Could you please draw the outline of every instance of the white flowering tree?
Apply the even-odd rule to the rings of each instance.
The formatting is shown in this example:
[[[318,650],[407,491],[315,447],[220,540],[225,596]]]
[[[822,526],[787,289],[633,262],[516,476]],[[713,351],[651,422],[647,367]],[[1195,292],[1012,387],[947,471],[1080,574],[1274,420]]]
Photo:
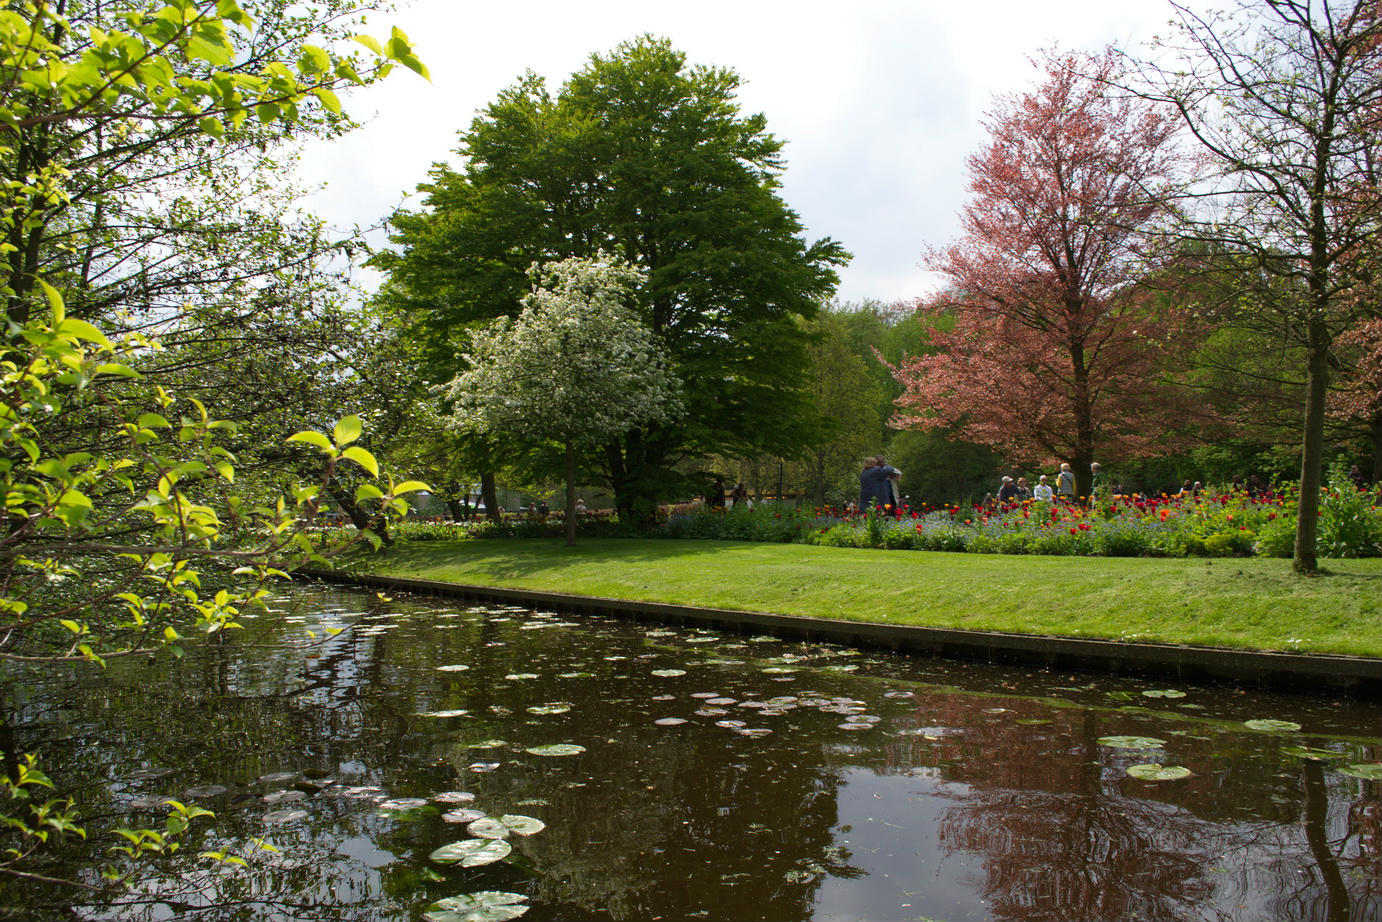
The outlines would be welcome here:
[[[565,450],[567,545],[575,544],[575,479],[578,452],[598,445],[641,425],[670,422],[683,412],[677,379],[671,374],[656,338],[627,305],[645,276],[640,270],[614,262],[602,254],[594,258],[573,258],[532,267],[533,290],[524,298],[522,312],[474,334],[470,350],[463,356],[468,370],[457,375],[446,388],[453,407],[452,425],[462,430],[509,434],[562,444]]]

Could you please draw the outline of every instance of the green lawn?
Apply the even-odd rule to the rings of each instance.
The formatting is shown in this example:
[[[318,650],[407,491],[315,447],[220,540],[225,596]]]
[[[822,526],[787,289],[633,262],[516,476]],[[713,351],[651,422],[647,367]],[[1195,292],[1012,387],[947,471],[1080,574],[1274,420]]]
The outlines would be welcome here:
[[[358,563],[371,572],[471,584],[555,591],[575,594],[886,623],[1247,648],[1382,656],[1382,559],[1327,561],[1324,576],[1297,578],[1286,560],[1038,557],[828,548],[798,545],[662,540],[585,540],[573,549],[549,540],[515,539],[408,543]]]

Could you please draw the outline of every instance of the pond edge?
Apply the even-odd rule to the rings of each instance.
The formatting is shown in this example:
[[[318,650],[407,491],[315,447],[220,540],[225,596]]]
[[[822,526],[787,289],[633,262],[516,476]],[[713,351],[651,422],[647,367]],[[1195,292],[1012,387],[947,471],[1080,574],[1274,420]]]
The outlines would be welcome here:
[[[447,582],[436,580],[311,569],[296,575],[327,582],[430,595],[533,605],[542,608],[613,615],[625,618],[775,634],[786,639],[820,642],[1010,665],[1025,665],[1131,675],[1170,677],[1190,682],[1224,682],[1315,694],[1339,694],[1362,699],[1382,699],[1382,658],[1240,650],[1202,646],[1147,643],[886,624],[683,605]]]

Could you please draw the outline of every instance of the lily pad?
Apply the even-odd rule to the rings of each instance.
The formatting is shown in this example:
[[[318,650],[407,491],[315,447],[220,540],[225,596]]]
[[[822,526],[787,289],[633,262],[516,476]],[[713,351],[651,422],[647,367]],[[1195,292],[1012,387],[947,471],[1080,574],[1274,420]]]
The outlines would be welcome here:
[[[577,755],[586,751],[584,746],[573,744],[553,744],[527,748],[526,752],[534,755],[547,757],[568,756]]]
[[[480,773],[486,773],[495,771],[502,766],[500,762],[476,762],[471,764],[467,767],[470,771]]]
[[[1182,766],[1165,766],[1155,763],[1132,765],[1127,770],[1127,775],[1141,780],[1152,781],[1164,781],[1179,780],[1189,777],[1193,774],[1189,769]]]
[[[554,715],[569,712],[572,707],[568,704],[552,704],[530,707],[527,710],[528,712],[536,715]]]
[[[509,828],[497,818],[489,816],[483,816],[469,823],[466,828],[468,833],[474,837],[486,839],[506,839],[510,832]]]
[[[1326,750],[1303,746],[1294,746],[1282,750],[1285,754],[1298,758],[1316,760],[1327,760],[1348,758],[1346,753],[1330,750]]]
[[[428,907],[423,917],[430,922],[504,922],[522,916],[530,907],[523,905],[528,899],[527,895],[498,891],[484,891],[476,893],[442,899]]]
[[[1097,739],[1098,744],[1114,748],[1127,749],[1153,749],[1163,747],[1166,741],[1159,738],[1139,736],[1108,736]]]
[[[268,784],[278,784],[294,780],[301,774],[297,772],[288,772],[284,771],[265,774],[257,779],[257,783]]]
[[[432,718],[451,718],[464,716],[468,715],[469,711],[465,709],[448,709],[446,710],[441,710],[422,712],[417,712],[417,716]]]
[[[450,804],[474,802],[475,796],[472,792],[454,791],[449,791],[434,795],[432,799],[439,803],[445,803]]]
[[[427,806],[427,800],[420,798],[395,798],[379,804],[378,809],[391,812],[405,812],[419,809]]]
[[[266,823],[272,825],[279,825],[295,821],[306,818],[308,814],[305,810],[297,809],[285,809],[265,814],[263,818]]]
[[[508,674],[503,677],[507,680],[514,681],[535,679],[540,677],[536,674],[530,673],[516,673],[514,674]]]
[[[1157,698],[1176,699],[1186,697],[1186,693],[1182,691],[1174,689],[1164,689],[1160,690],[1145,690],[1141,692],[1144,697]]]
[[[448,672],[458,672],[470,670],[470,666],[465,664],[450,664],[437,667],[437,671]]]
[[[505,814],[499,817],[486,816],[471,822],[466,830],[476,837],[490,839],[502,839],[511,834],[530,837],[546,828],[545,822],[534,817],[523,815]]]
[[[671,668],[666,669],[660,669],[652,670],[651,675],[659,677],[677,677],[687,675],[686,670]]]
[[[667,717],[663,718],[660,718],[654,721],[655,724],[661,726],[675,726],[687,723],[687,720],[683,718],[671,717]]]
[[[1255,730],[1277,732],[1294,732],[1302,729],[1300,724],[1289,721],[1273,719],[1252,719],[1244,722],[1244,726]]]
[[[1372,763],[1365,764],[1352,764],[1340,769],[1341,773],[1350,776],[1372,781],[1382,781],[1382,764]]]
[[[434,850],[430,856],[432,861],[443,864],[459,864],[463,867],[474,867],[486,865],[502,860],[511,853],[511,846],[503,839],[490,839],[476,838],[455,842]]]
[[[286,789],[277,791],[263,796],[262,800],[266,804],[274,804],[299,801],[306,798],[306,793],[296,789]]]
[[[444,822],[451,823],[472,823],[486,816],[483,811],[466,808],[462,808],[441,814],[441,818]]]
[[[217,784],[211,784],[190,788],[185,793],[185,799],[191,799],[214,797],[226,793],[228,789],[226,786]]]

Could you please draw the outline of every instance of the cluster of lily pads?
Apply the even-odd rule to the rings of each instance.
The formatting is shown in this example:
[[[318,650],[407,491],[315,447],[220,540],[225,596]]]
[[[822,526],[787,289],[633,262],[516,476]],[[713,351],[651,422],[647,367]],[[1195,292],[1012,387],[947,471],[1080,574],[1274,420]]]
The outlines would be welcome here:
[[[430,860],[439,864],[468,868],[485,866],[503,860],[512,852],[509,836],[532,836],[546,828],[545,822],[535,817],[515,814],[490,815],[478,810],[460,808],[443,815],[442,819],[451,822],[467,822],[466,830],[471,837],[440,846],[430,854]],[[442,899],[429,906],[423,916],[429,922],[502,922],[522,916],[528,909],[526,895],[503,891],[481,891]],[[448,792],[432,798],[441,803],[466,802],[474,797],[466,792]]]
[[[1149,762],[1130,765],[1125,770],[1127,775],[1140,780],[1157,782],[1180,780],[1190,777],[1195,773],[1183,766]],[[1166,740],[1150,736],[1120,735],[1100,737],[1097,741],[1100,745],[1117,749],[1140,751],[1161,750],[1166,744]],[[1242,725],[1251,730],[1272,733],[1295,733],[1303,729],[1300,724],[1285,720],[1261,718],[1244,721]],[[1347,759],[1346,753],[1303,746],[1294,746],[1285,750],[1287,754],[1299,758],[1318,760]],[[1363,763],[1346,765],[1339,773],[1366,780],[1382,780],[1382,764]],[[1153,690],[1142,692],[1146,696],[1171,698],[1184,697],[1184,693],[1177,690]]]

